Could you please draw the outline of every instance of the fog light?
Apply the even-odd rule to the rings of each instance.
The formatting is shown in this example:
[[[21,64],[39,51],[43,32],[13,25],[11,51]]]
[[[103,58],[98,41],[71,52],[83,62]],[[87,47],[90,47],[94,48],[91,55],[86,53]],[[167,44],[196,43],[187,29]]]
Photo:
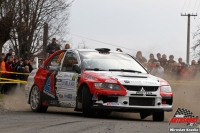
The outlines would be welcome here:
[[[161,105],[160,101],[159,103],[158,101],[157,105]]]
[[[124,101],[123,104],[128,104],[128,102],[126,101]]]

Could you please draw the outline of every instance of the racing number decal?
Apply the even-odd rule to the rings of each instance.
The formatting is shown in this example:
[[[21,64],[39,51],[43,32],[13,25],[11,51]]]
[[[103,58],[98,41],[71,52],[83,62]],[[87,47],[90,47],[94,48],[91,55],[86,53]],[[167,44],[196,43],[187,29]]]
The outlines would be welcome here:
[[[50,78],[49,76],[44,87],[43,92],[47,95],[53,98],[55,98],[55,92],[54,88],[55,90],[54,86],[54,82],[55,72],[53,72],[50,76]]]

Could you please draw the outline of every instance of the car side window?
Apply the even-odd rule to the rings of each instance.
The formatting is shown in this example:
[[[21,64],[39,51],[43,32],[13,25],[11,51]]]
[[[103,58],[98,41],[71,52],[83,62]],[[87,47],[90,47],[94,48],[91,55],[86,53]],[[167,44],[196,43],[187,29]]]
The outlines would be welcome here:
[[[61,71],[65,72],[66,71],[72,71],[72,67],[74,64],[78,64],[78,60],[76,55],[74,53],[70,52],[66,53],[66,54],[64,58],[63,63],[61,70]]]
[[[53,69],[55,68],[55,70],[58,69],[61,64],[61,61],[65,53],[66,52],[62,52],[57,54],[53,57],[52,58],[47,64],[45,69],[49,70],[50,68]]]

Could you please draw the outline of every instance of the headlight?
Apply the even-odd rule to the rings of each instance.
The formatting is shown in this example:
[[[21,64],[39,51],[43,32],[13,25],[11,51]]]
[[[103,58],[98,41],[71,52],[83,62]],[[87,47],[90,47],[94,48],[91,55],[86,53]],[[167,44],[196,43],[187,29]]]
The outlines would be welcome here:
[[[170,86],[161,86],[161,92],[165,92],[165,93],[169,92],[173,92],[172,91]]]
[[[95,88],[98,89],[103,89],[116,90],[121,90],[121,87],[117,84],[103,83],[94,83]]]

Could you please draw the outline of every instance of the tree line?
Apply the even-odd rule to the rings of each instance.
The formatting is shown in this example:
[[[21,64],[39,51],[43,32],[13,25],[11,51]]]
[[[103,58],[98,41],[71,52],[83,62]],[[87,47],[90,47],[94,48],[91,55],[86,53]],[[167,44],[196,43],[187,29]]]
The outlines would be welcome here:
[[[2,48],[5,43],[9,43],[15,52],[15,55],[18,55],[20,57],[31,56],[36,53],[40,52],[42,50],[43,42],[43,26],[48,22],[49,28],[49,33],[48,38],[51,38],[53,36],[61,36],[67,33],[67,26],[70,13],[69,14],[69,9],[71,6],[73,1],[63,0],[0,0],[0,53],[2,52]]]

